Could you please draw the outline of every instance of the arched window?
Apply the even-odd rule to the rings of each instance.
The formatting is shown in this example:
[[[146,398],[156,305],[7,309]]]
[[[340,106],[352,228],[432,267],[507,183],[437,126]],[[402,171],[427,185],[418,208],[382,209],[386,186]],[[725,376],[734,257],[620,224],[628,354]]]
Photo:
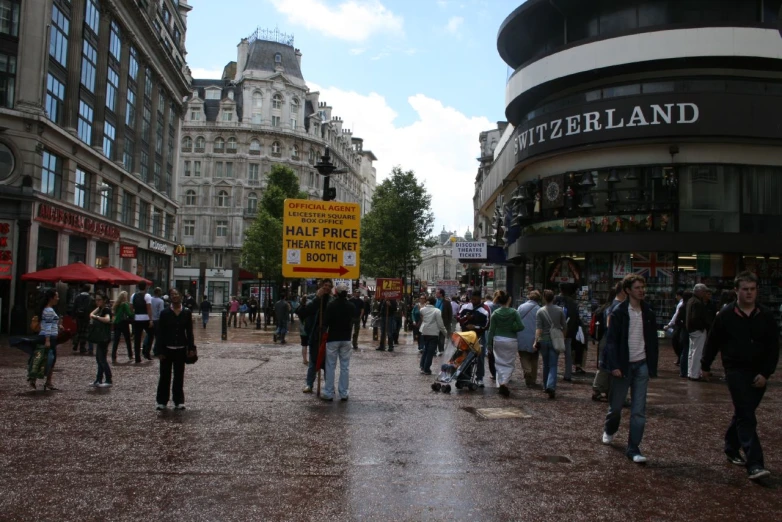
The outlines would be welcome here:
[[[247,209],[249,212],[253,212],[253,213],[257,211],[258,199],[256,193],[252,192],[248,195],[247,204]]]
[[[214,146],[214,152],[224,152],[225,146],[225,141],[223,138],[219,137],[215,139]]]
[[[189,136],[185,136],[182,141],[182,151],[185,152],[191,152],[193,143],[192,138]]]
[[[221,207],[227,207],[228,205],[228,201],[229,197],[227,192],[223,190],[222,190],[218,192],[217,198],[218,206]]]
[[[195,146],[196,152],[204,152],[205,146],[205,138],[201,136],[198,136],[195,141]]]
[[[252,124],[262,124],[262,107],[263,103],[261,91],[255,91],[252,95]]]
[[[298,113],[299,109],[299,100],[295,97],[291,99],[290,106],[291,113]]]
[[[299,100],[295,97],[291,99],[290,108],[290,125],[292,130],[296,130],[297,126],[299,107]]]
[[[292,159],[299,159],[299,147],[296,145],[295,144],[292,148],[292,150],[291,155]]]
[[[254,139],[253,139],[250,144],[250,148],[249,148],[251,156],[252,155],[260,155],[261,151],[261,145],[259,141]]]
[[[277,110],[281,109],[281,107],[283,102],[283,98],[281,94],[277,93],[273,96],[272,103],[272,109],[277,109]]]
[[[237,142],[236,138],[232,137],[230,137],[227,142],[227,152],[232,153],[236,153],[237,149]]]
[[[188,206],[195,206],[197,201],[197,196],[195,191],[193,190],[187,190],[186,192],[185,201],[185,205]]]
[[[280,53],[276,53],[274,57],[275,59],[275,63],[277,64],[281,64],[282,58]]]
[[[314,149],[310,148],[308,154],[309,163],[311,164],[315,164],[316,160],[316,154]]]
[[[272,154],[279,155],[281,150],[279,142],[275,141],[271,144]]]

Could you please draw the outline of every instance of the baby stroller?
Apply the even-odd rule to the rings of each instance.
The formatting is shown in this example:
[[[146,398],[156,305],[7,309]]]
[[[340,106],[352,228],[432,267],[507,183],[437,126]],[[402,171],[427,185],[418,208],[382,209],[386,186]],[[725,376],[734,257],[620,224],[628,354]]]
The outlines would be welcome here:
[[[477,363],[482,350],[476,332],[469,331],[452,333],[451,341],[456,348],[449,362],[442,365],[441,371],[436,380],[432,385],[432,391],[450,393],[452,382],[458,390],[466,387],[473,391],[478,388],[477,379]]]

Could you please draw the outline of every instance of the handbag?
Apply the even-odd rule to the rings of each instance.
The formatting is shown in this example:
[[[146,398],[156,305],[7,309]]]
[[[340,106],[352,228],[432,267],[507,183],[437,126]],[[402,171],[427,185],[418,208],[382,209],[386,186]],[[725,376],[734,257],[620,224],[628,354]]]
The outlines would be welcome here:
[[[185,364],[193,364],[198,361],[198,356],[197,349],[196,345],[192,345],[187,348],[185,360]]]
[[[551,341],[554,348],[557,353],[564,353],[566,348],[565,342],[564,333],[559,327],[554,325],[553,321],[548,313],[545,309],[545,306],[542,309],[547,318],[551,325],[550,332]]]
[[[32,317],[30,325],[30,330],[31,332],[36,334],[40,333],[41,328],[40,323],[40,321],[38,315],[36,315]]]

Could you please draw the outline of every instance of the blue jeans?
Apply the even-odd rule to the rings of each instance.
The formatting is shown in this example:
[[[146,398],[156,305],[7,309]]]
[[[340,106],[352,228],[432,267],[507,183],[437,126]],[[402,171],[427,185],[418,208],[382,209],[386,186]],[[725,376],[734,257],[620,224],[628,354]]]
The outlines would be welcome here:
[[[387,338],[388,342],[388,347],[393,349],[394,343],[394,337],[396,330],[396,319],[393,315],[389,315],[387,325],[387,331],[386,328],[386,318],[382,316],[379,319],[381,332],[380,337],[380,346],[385,346],[386,340]]]
[[[423,346],[423,353],[421,354],[420,365],[420,369],[427,373],[431,372],[431,365],[434,354],[437,349],[439,336],[425,335],[421,335],[419,339]]]
[[[646,420],[646,402],[649,374],[646,359],[638,362],[630,363],[629,374],[618,377],[612,376],[609,398],[609,408],[605,423],[605,432],[610,435],[616,433],[620,424],[622,408],[629,388],[631,392],[631,411],[628,446],[625,454],[629,457],[641,454],[639,447],[642,441]]]
[[[333,398],[334,394],[334,386],[337,360],[339,357],[340,369],[338,388],[340,398],[346,398],[349,394],[349,365],[352,348],[352,344],[350,340],[342,341],[327,342],[326,347],[325,387],[322,391],[322,397],[329,398]]]
[[[202,319],[203,325],[205,328],[208,323],[209,319],[209,313],[207,312],[202,312]]]
[[[566,337],[565,342],[565,350],[564,354],[565,356],[565,360],[564,379],[569,381],[572,377],[572,368],[573,364],[572,357],[572,339]]]
[[[543,363],[543,372],[542,376],[544,389],[556,390],[558,361],[559,353],[554,349],[553,344],[549,341],[541,340],[540,343],[541,347],[540,351]]]
[[[112,372],[107,360],[108,348],[108,342],[104,343],[97,343],[97,345],[95,353],[97,365],[97,372],[95,382],[102,383],[105,375],[105,383],[112,383]]]

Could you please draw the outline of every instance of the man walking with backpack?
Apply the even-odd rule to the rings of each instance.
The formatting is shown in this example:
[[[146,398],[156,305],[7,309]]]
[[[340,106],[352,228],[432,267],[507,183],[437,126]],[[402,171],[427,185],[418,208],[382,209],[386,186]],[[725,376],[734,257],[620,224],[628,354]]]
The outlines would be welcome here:
[[[88,284],[83,284],[80,288],[80,292],[75,298],[73,302],[73,313],[77,326],[77,334],[74,338],[73,345],[73,351],[77,351],[81,354],[93,355],[92,344],[89,342],[89,352],[87,348],[88,343],[87,336],[90,324],[90,315],[96,306],[94,301],[89,292],[90,288]]]
[[[137,286],[138,290],[133,296],[131,300],[131,306],[135,315],[133,325],[134,347],[135,363],[141,363],[141,349],[143,333],[150,335],[150,332],[153,327],[152,314],[152,296],[146,291],[147,287],[147,282],[141,282]],[[151,360],[150,350],[147,345],[144,350],[144,358]]]

